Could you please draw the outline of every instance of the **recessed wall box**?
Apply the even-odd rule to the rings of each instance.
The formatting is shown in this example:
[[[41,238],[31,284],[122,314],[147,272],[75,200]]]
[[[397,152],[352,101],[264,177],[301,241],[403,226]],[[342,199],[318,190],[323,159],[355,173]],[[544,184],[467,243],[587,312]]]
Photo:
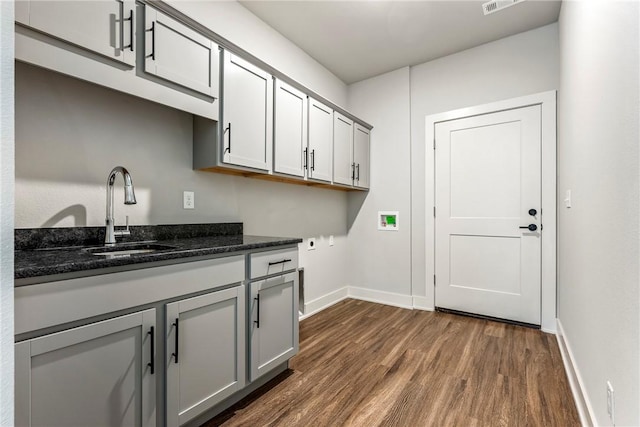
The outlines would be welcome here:
[[[378,223],[378,230],[389,231],[397,231],[399,228],[399,211],[378,211],[378,215],[377,219]]]

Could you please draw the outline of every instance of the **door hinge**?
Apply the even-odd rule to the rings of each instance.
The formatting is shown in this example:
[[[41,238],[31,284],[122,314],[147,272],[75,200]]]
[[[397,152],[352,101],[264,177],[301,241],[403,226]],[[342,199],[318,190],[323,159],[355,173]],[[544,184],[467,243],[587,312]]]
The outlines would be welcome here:
[[[435,151],[436,147],[436,141],[434,137],[433,144],[433,148]]]
[[[436,216],[436,208],[434,205],[433,210],[433,215],[435,219]]]
[[[435,287],[436,285],[436,275],[434,274],[433,279],[433,283]]]

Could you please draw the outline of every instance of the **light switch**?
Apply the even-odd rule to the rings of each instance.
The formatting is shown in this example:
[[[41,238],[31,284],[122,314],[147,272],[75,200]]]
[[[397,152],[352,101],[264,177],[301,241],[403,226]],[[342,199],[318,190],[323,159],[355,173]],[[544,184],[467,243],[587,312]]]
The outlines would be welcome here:
[[[564,200],[565,206],[566,208],[570,208],[572,207],[571,196],[571,190],[566,190],[565,198]]]

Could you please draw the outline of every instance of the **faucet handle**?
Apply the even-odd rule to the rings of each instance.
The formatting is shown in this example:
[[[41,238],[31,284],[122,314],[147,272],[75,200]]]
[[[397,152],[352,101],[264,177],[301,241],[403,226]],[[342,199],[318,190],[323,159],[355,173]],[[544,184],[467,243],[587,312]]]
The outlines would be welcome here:
[[[125,227],[125,229],[119,230],[114,231],[114,235],[119,237],[120,236],[126,236],[130,235],[129,224],[129,217],[128,215],[124,218],[126,218]]]

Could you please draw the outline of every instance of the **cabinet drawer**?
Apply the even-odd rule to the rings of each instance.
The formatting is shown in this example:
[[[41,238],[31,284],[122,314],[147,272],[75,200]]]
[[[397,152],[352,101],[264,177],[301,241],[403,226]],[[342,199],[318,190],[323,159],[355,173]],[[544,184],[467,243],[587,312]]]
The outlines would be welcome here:
[[[206,290],[243,281],[245,277],[245,255],[236,256],[141,269],[66,280],[30,286],[23,286],[15,288],[15,334],[19,334],[80,320],[137,306]]]
[[[292,270],[298,267],[298,251],[296,247],[287,249],[255,253],[250,255],[250,278],[252,279],[260,277]]]

